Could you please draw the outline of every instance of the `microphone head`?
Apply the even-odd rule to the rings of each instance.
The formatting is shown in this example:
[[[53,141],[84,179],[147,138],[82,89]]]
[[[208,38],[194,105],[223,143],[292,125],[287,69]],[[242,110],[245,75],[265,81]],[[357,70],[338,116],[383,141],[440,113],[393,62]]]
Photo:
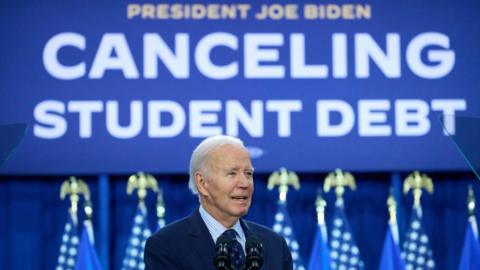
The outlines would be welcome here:
[[[252,235],[247,238],[246,243],[246,269],[252,270],[256,270],[260,269],[263,264],[263,256],[262,252],[263,246],[261,240],[255,236]]]
[[[217,270],[228,270],[231,268],[230,253],[231,243],[231,239],[226,236],[222,235],[217,239],[215,247],[215,256],[213,260],[214,265]]]
[[[217,246],[221,244],[226,244],[229,248],[231,244],[231,239],[228,237],[224,235],[221,235],[217,238],[216,245]]]
[[[259,248],[261,250],[263,245],[262,244],[261,240],[257,237],[253,235],[249,235],[246,240],[246,244],[245,246],[246,250],[247,250],[253,247],[255,248]]]

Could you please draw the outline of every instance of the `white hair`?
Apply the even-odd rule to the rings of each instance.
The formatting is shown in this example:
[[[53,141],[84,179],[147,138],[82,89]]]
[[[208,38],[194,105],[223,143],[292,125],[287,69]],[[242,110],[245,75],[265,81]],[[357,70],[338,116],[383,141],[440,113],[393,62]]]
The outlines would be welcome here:
[[[195,175],[198,170],[200,170],[204,173],[206,173],[206,169],[205,164],[208,159],[209,153],[218,148],[224,145],[234,145],[239,146],[244,148],[243,142],[239,139],[231,136],[221,135],[216,135],[205,139],[197,146],[193,152],[190,160],[189,173],[189,181],[188,185],[193,194],[198,194],[198,190],[195,179]]]

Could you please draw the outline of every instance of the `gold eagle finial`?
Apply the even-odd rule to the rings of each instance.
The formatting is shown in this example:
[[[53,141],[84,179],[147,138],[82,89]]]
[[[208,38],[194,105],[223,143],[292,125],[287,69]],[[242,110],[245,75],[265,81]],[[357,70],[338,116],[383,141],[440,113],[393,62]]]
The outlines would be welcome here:
[[[337,196],[337,203],[342,204],[343,200],[343,195],[347,186],[352,190],[356,190],[356,185],[355,180],[352,174],[348,172],[345,172],[340,169],[337,169],[333,172],[329,173],[325,179],[324,184],[324,192],[329,192],[331,188],[335,188],[336,198]]]
[[[279,200],[285,203],[288,190],[288,185],[292,185],[296,190],[300,189],[300,182],[298,177],[296,173],[292,171],[288,171],[283,167],[278,171],[272,173],[269,178],[267,188],[271,191],[275,186],[279,186]]]
[[[138,173],[130,176],[128,180],[127,187],[127,195],[131,195],[135,189],[137,190],[137,194],[141,204],[142,203],[143,203],[145,198],[147,194],[147,189],[151,189],[156,193],[160,192],[159,191],[158,185],[156,180],[152,175],[143,173],[144,172],[138,172]]]
[[[433,184],[432,179],[425,174],[422,174],[418,171],[414,171],[414,172],[407,176],[408,177],[404,180],[403,189],[403,194],[407,194],[411,188],[413,190],[414,200],[414,206],[416,207],[420,207],[420,201],[422,194],[422,189],[425,189],[428,193],[432,194],[433,192]]]
[[[80,195],[83,195],[85,200],[85,211],[88,219],[89,217],[90,219],[92,212],[90,196],[90,192],[88,186],[82,179],[78,179],[74,176],[70,176],[70,178],[64,181],[61,186],[60,193],[60,197],[63,201],[68,195],[70,200],[71,205],[69,209],[70,214],[75,218],[76,218],[78,211],[78,204],[80,199]]]

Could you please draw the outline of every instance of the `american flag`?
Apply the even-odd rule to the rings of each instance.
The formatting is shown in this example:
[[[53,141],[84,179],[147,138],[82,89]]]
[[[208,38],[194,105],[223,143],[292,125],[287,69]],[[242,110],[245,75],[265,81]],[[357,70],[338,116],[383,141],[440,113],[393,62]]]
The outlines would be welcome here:
[[[275,222],[273,228],[274,231],[283,237],[284,237],[291,252],[293,263],[293,270],[305,270],[305,267],[303,266],[303,262],[300,256],[299,249],[299,245],[294,235],[290,218],[288,214],[286,206],[286,202],[279,201],[278,205],[278,209],[275,218]]]
[[[435,264],[433,258],[432,252],[429,246],[429,239],[424,230],[422,224],[422,210],[420,206],[414,206],[410,225],[406,235],[406,238],[403,244],[402,258],[405,262],[405,270],[431,270],[435,268]]]
[[[57,263],[56,270],[73,270],[75,267],[75,262],[78,250],[79,240],[79,236],[77,224],[76,217],[69,214],[66,223],[64,227],[64,231],[62,237],[62,241],[58,258]]]
[[[331,229],[330,246],[331,268],[334,270],[349,270],[351,269],[360,270],[364,269],[364,265],[361,259],[359,250],[356,244],[347,219],[346,218],[343,208],[343,200],[337,200],[335,207],[335,211],[332,230]]]
[[[137,206],[137,210],[134,219],[133,226],[128,242],[126,250],[126,254],[123,263],[122,270],[143,270],[145,267],[143,257],[143,253],[145,245],[147,238],[151,235],[151,231],[149,228],[147,218],[147,211],[145,206],[142,202]]]

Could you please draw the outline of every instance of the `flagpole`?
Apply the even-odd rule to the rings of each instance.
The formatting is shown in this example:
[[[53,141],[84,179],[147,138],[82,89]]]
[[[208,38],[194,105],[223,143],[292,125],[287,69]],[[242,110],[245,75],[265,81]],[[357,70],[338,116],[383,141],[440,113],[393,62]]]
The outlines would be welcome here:
[[[108,244],[110,241],[109,237],[110,233],[109,225],[110,221],[109,200],[110,202],[110,184],[109,178],[107,174],[103,174],[99,176],[98,183],[98,191],[99,210],[98,212],[99,222],[98,226],[99,230],[97,245],[99,253],[100,261],[102,269],[110,269],[109,260],[110,262],[110,254]]]
[[[389,215],[389,225],[392,232],[392,235],[395,242],[397,245],[399,242],[399,235],[397,219],[397,203],[395,199],[393,194],[393,190],[391,188],[390,194],[387,200],[387,203]]]
[[[159,188],[159,190],[157,196],[156,210],[157,218],[157,227],[156,229],[157,231],[164,227],[166,223],[165,222],[165,214],[166,210],[164,201],[163,196],[163,190]]]
[[[402,190],[402,181],[400,173],[396,172],[391,174],[391,187],[393,195],[394,198],[397,203],[396,211],[397,217],[397,225],[399,236],[403,236],[405,234],[405,230],[407,226],[407,223],[405,209],[404,205],[401,204]]]
[[[317,196],[316,202],[315,203],[317,215],[317,223],[321,231],[322,235],[322,239],[325,239],[326,242],[328,242],[328,235],[326,230],[325,215],[326,201],[322,198],[321,193],[321,189],[319,189]]]
[[[469,221],[472,227],[472,230],[474,235],[477,240],[478,238],[478,227],[477,222],[475,216],[475,212],[474,214],[476,204],[475,203],[474,193],[472,188],[471,185],[469,185],[468,190],[468,205],[467,203],[469,214]]]

